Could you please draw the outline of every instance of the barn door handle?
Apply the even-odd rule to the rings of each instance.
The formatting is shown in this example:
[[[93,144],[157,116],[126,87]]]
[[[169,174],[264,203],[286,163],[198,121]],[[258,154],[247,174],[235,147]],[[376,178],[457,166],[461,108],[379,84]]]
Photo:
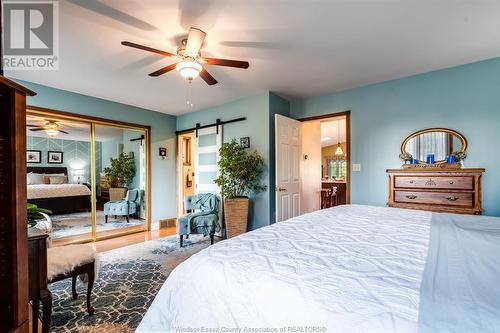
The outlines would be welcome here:
[[[459,198],[455,196],[452,196],[445,198],[449,201],[457,201]]]
[[[417,198],[417,196],[415,195],[408,195],[405,197],[412,200]]]
[[[284,188],[282,188],[278,187],[277,190],[279,192],[285,192],[288,191]]]

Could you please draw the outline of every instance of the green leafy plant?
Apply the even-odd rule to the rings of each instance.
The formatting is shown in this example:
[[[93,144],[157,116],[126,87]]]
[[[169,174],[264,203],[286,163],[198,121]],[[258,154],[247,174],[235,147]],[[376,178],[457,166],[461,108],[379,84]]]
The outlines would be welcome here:
[[[27,206],[28,220],[28,224],[31,228],[32,227],[36,225],[38,220],[39,220],[45,217],[40,213],[52,214],[50,213],[53,213],[49,210],[41,208],[34,204],[28,203]]]
[[[214,182],[221,188],[221,193],[223,198],[228,199],[246,196],[266,190],[266,186],[260,185],[260,178],[264,168],[264,161],[257,151],[249,153],[239,144],[233,139],[231,142],[223,144],[219,151],[220,159],[218,163],[220,175]]]
[[[126,187],[132,183],[134,177],[136,172],[135,167],[135,163],[134,158],[126,154],[122,153],[116,158],[110,158],[111,166],[104,169],[107,180],[111,187]]]

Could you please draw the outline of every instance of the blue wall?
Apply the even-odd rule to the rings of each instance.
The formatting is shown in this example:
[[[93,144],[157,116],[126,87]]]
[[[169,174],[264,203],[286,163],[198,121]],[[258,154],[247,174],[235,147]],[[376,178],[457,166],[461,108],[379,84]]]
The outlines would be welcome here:
[[[267,191],[261,193],[252,197],[250,215],[249,228],[253,229],[270,224],[269,175],[269,99],[269,93],[241,99],[215,107],[183,115],[177,117],[177,129],[181,130],[194,127],[198,122],[202,125],[214,123],[218,117],[223,121],[241,117],[248,118],[244,121],[224,125],[223,132],[223,141],[227,142],[234,138],[238,140],[242,137],[250,137],[251,150],[257,150],[263,157],[266,165],[266,169],[262,177],[262,183],[268,187]]]
[[[90,149],[90,145],[88,141],[81,141],[60,139],[56,138],[40,137],[31,135],[32,132],[28,131],[27,140],[27,150],[37,150],[41,151],[41,163],[27,163],[28,166],[35,167],[59,167],[66,167],[68,172],[68,183],[77,183],[79,177],[74,175],[74,172],[77,168],[83,170],[83,175],[80,176],[80,182],[89,182],[90,178],[90,157],[89,153]],[[52,164],[48,163],[48,151],[55,151],[63,153],[63,164]],[[102,166],[101,156],[102,146],[100,142],[96,142],[96,167],[98,171]]]
[[[385,205],[387,201],[387,177],[385,172],[386,168],[397,168],[402,165],[398,157],[401,142],[410,132],[429,127],[445,127],[457,130],[466,136],[469,143],[468,156],[465,162],[465,167],[485,167],[486,171],[483,181],[483,205],[487,215],[500,216],[500,156],[497,146],[500,142],[500,58],[494,59],[367,86],[304,100],[292,102],[290,112],[293,117],[300,118],[342,111],[351,110],[351,163],[361,163],[361,172],[352,172],[352,203],[379,205]]]
[[[175,134],[176,123],[174,116],[132,106],[49,87],[20,80],[15,80],[36,92],[36,96],[28,97],[27,105],[43,107],[74,113],[151,126],[151,155],[152,185],[151,189],[152,209],[152,223],[158,222],[159,219],[171,218],[176,216],[176,193],[175,189],[176,183],[175,172],[176,150],[175,143],[176,139]],[[165,160],[158,156],[158,147],[167,147],[168,155]]]

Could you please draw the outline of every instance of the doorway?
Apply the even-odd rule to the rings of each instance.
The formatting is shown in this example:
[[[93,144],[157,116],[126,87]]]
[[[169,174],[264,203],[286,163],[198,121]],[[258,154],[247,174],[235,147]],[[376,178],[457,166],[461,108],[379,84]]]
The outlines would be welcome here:
[[[334,206],[350,203],[350,111],[316,117],[306,118],[297,120],[282,116],[276,117],[276,222],[281,221],[299,215]]]
[[[196,137],[194,131],[190,132],[184,133],[177,135],[178,149],[178,190],[178,216],[186,215],[186,210],[184,206],[184,202],[183,198],[187,196],[194,195],[196,186],[195,179],[195,160],[196,152],[195,141]]]
[[[219,169],[218,165],[219,157],[219,150],[222,144],[223,138],[223,129],[221,125],[201,128],[193,131],[187,131],[178,133],[177,137],[178,141],[177,196],[177,206],[178,216],[186,215],[186,210],[184,206],[184,200],[185,196],[202,193],[212,193],[218,195],[220,194],[220,189],[214,182],[219,175]],[[221,215],[222,209],[219,209],[219,215]]]

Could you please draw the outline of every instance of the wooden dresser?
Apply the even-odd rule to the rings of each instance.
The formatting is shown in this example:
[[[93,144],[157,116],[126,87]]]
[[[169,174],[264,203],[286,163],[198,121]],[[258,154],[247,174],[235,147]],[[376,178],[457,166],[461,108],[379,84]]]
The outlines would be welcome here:
[[[389,178],[389,195],[388,206],[393,207],[424,210],[442,212],[479,215],[483,213],[481,182],[484,169],[467,169],[393,169],[387,170]]]

